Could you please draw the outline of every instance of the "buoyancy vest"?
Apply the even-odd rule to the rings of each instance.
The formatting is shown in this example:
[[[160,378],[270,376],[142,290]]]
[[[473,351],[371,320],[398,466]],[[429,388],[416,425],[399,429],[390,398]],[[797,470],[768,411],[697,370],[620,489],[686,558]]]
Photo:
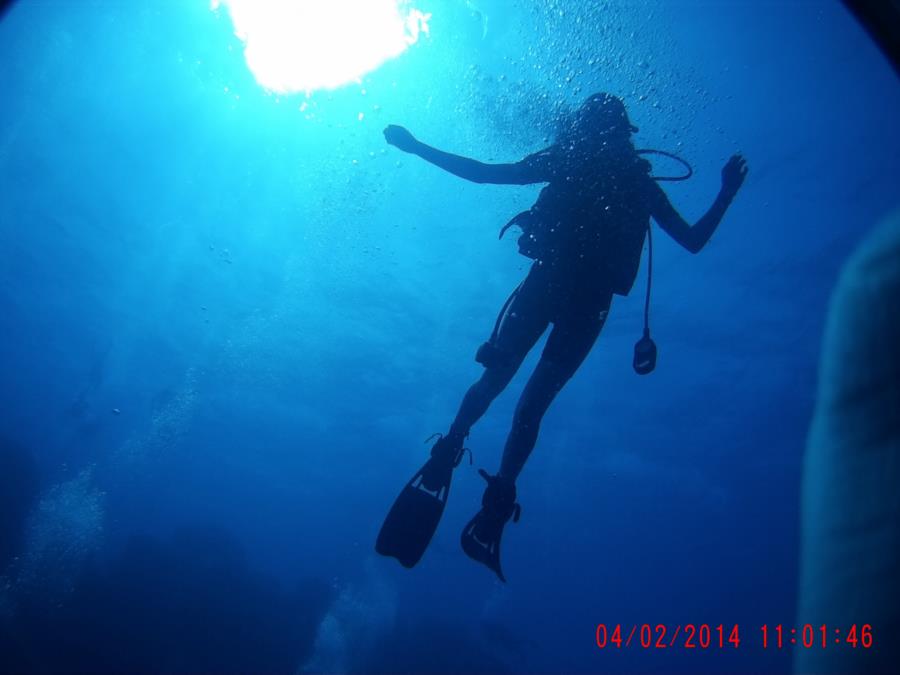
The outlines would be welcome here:
[[[632,152],[623,158],[594,157],[588,170],[561,169],[541,192],[535,204],[509,221],[501,231],[501,238],[509,227],[515,225],[521,229],[518,245],[521,254],[542,264],[588,272],[594,281],[620,295],[628,295],[634,283],[650,218],[648,189],[652,182],[649,163]]]

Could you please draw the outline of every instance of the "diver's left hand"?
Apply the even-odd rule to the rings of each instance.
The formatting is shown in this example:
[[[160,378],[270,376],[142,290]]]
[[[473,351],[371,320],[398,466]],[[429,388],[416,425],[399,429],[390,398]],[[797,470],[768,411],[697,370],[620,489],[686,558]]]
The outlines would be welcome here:
[[[722,170],[722,191],[731,196],[735,195],[743,183],[748,172],[748,167],[745,159],[739,152],[730,158]]]

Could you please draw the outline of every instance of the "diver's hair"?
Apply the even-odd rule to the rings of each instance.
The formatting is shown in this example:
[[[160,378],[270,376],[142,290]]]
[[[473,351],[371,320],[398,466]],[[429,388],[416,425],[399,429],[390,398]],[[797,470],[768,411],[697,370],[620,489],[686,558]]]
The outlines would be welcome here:
[[[604,92],[599,92],[588,97],[578,108],[569,110],[567,114],[559,116],[556,121],[556,130],[555,137],[557,145],[564,148],[572,147],[589,134],[602,134],[619,146],[629,146],[633,150],[632,134],[636,130],[628,118],[624,104],[620,98]],[[607,129],[597,128],[585,128],[582,124],[599,113],[601,117],[595,117],[597,122],[606,121],[611,122]]]

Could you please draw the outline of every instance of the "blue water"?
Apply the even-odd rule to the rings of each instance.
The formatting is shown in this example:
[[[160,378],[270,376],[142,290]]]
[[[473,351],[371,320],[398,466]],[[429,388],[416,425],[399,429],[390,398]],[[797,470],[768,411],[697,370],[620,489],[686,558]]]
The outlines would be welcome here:
[[[19,2],[0,22],[0,496],[0,671],[329,672],[787,672],[792,648],[763,650],[758,626],[793,622],[796,606],[801,458],[814,397],[819,342],[829,295],[843,260],[876,220],[896,205],[900,168],[899,91],[891,68],[848,13],[832,3],[481,2],[417,0],[414,5],[433,14],[430,35],[356,84],[306,95],[274,96],[256,85],[226,12],[213,13],[206,2],[85,2]],[[629,298],[617,297],[599,343],[544,419],[537,447],[517,484],[523,520],[507,527],[502,554],[507,585],[463,555],[457,537],[479,505],[483,485],[474,468],[496,471],[515,403],[538,350],[468,438],[476,464],[459,468],[441,527],[420,565],[410,572],[372,550],[381,520],[402,485],[428,454],[423,439],[448,427],[464,391],[482,372],[472,358],[530,261],[517,254],[513,236],[497,243],[498,227],[531,204],[540,188],[469,184],[385,145],[381,132],[387,123],[404,124],[425,142],[488,161],[514,161],[549,144],[563,114],[598,89],[622,95],[637,127],[636,145],[679,152],[695,166],[693,180],[664,186],[674,205],[694,222],[718,191],[721,165],[737,150],[748,157],[750,176],[708,247],[693,257],[656,229],[652,322],[661,357],[656,372],[642,379],[631,371],[632,346],[641,333],[645,268]],[[740,625],[740,648],[598,649],[596,624]]]

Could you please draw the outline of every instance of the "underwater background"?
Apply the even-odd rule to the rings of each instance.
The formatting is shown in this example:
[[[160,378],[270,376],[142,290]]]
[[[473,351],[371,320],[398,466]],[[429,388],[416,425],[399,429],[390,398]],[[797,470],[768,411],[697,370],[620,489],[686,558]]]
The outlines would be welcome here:
[[[787,672],[792,649],[761,648],[759,625],[793,622],[796,609],[801,459],[815,394],[817,361],[827,302],[842,263],[870,227],[898,203],[900,90],[886,60],[843,6],[830,2],[645,2],[417,0],[408,4],[429,15],[427,33],[385,64],[338,88],[278,95],[256,82],[227,8],[201,1],[128,2],[17,2],[0,21],[0,670],[14,672]],[[467,440],[476,462],[459,467],[442,524],[422,562],[412,572],[373,552],[375,536],[397,492],[427,456],[426,437],[447,429],[465,389],[481,374],[473,354],[491,331],[498,309],[529,267],[510,236],[497,243],[498,228],[533,202],[540,188],[469,184],[385,145],[382,128],[401,123],[426,143],[487,161],[514,161],[549,144],[566,115],[596,90],[620,95],[637,127],[636,146],[675,151],[695,166],[692,180],[662,186],[691,223],[713,202],[726,158],[742,150],[750,166],[748,179],[708,247],[693,257],[656,229],[651,323],[661,356],[652,376],[636,377],[630,364],[641,329],[646,268],[628,298],[615,297],[609,321],[589,358],[552,405],[518,487],[523,516],[504,536],[505,585],[461,553],[458,534],[481,503],[480,466],[495,472],[516,400],[538,354],[537,349]],[[740,624],[740,649],[598,649],[596,624]]]

